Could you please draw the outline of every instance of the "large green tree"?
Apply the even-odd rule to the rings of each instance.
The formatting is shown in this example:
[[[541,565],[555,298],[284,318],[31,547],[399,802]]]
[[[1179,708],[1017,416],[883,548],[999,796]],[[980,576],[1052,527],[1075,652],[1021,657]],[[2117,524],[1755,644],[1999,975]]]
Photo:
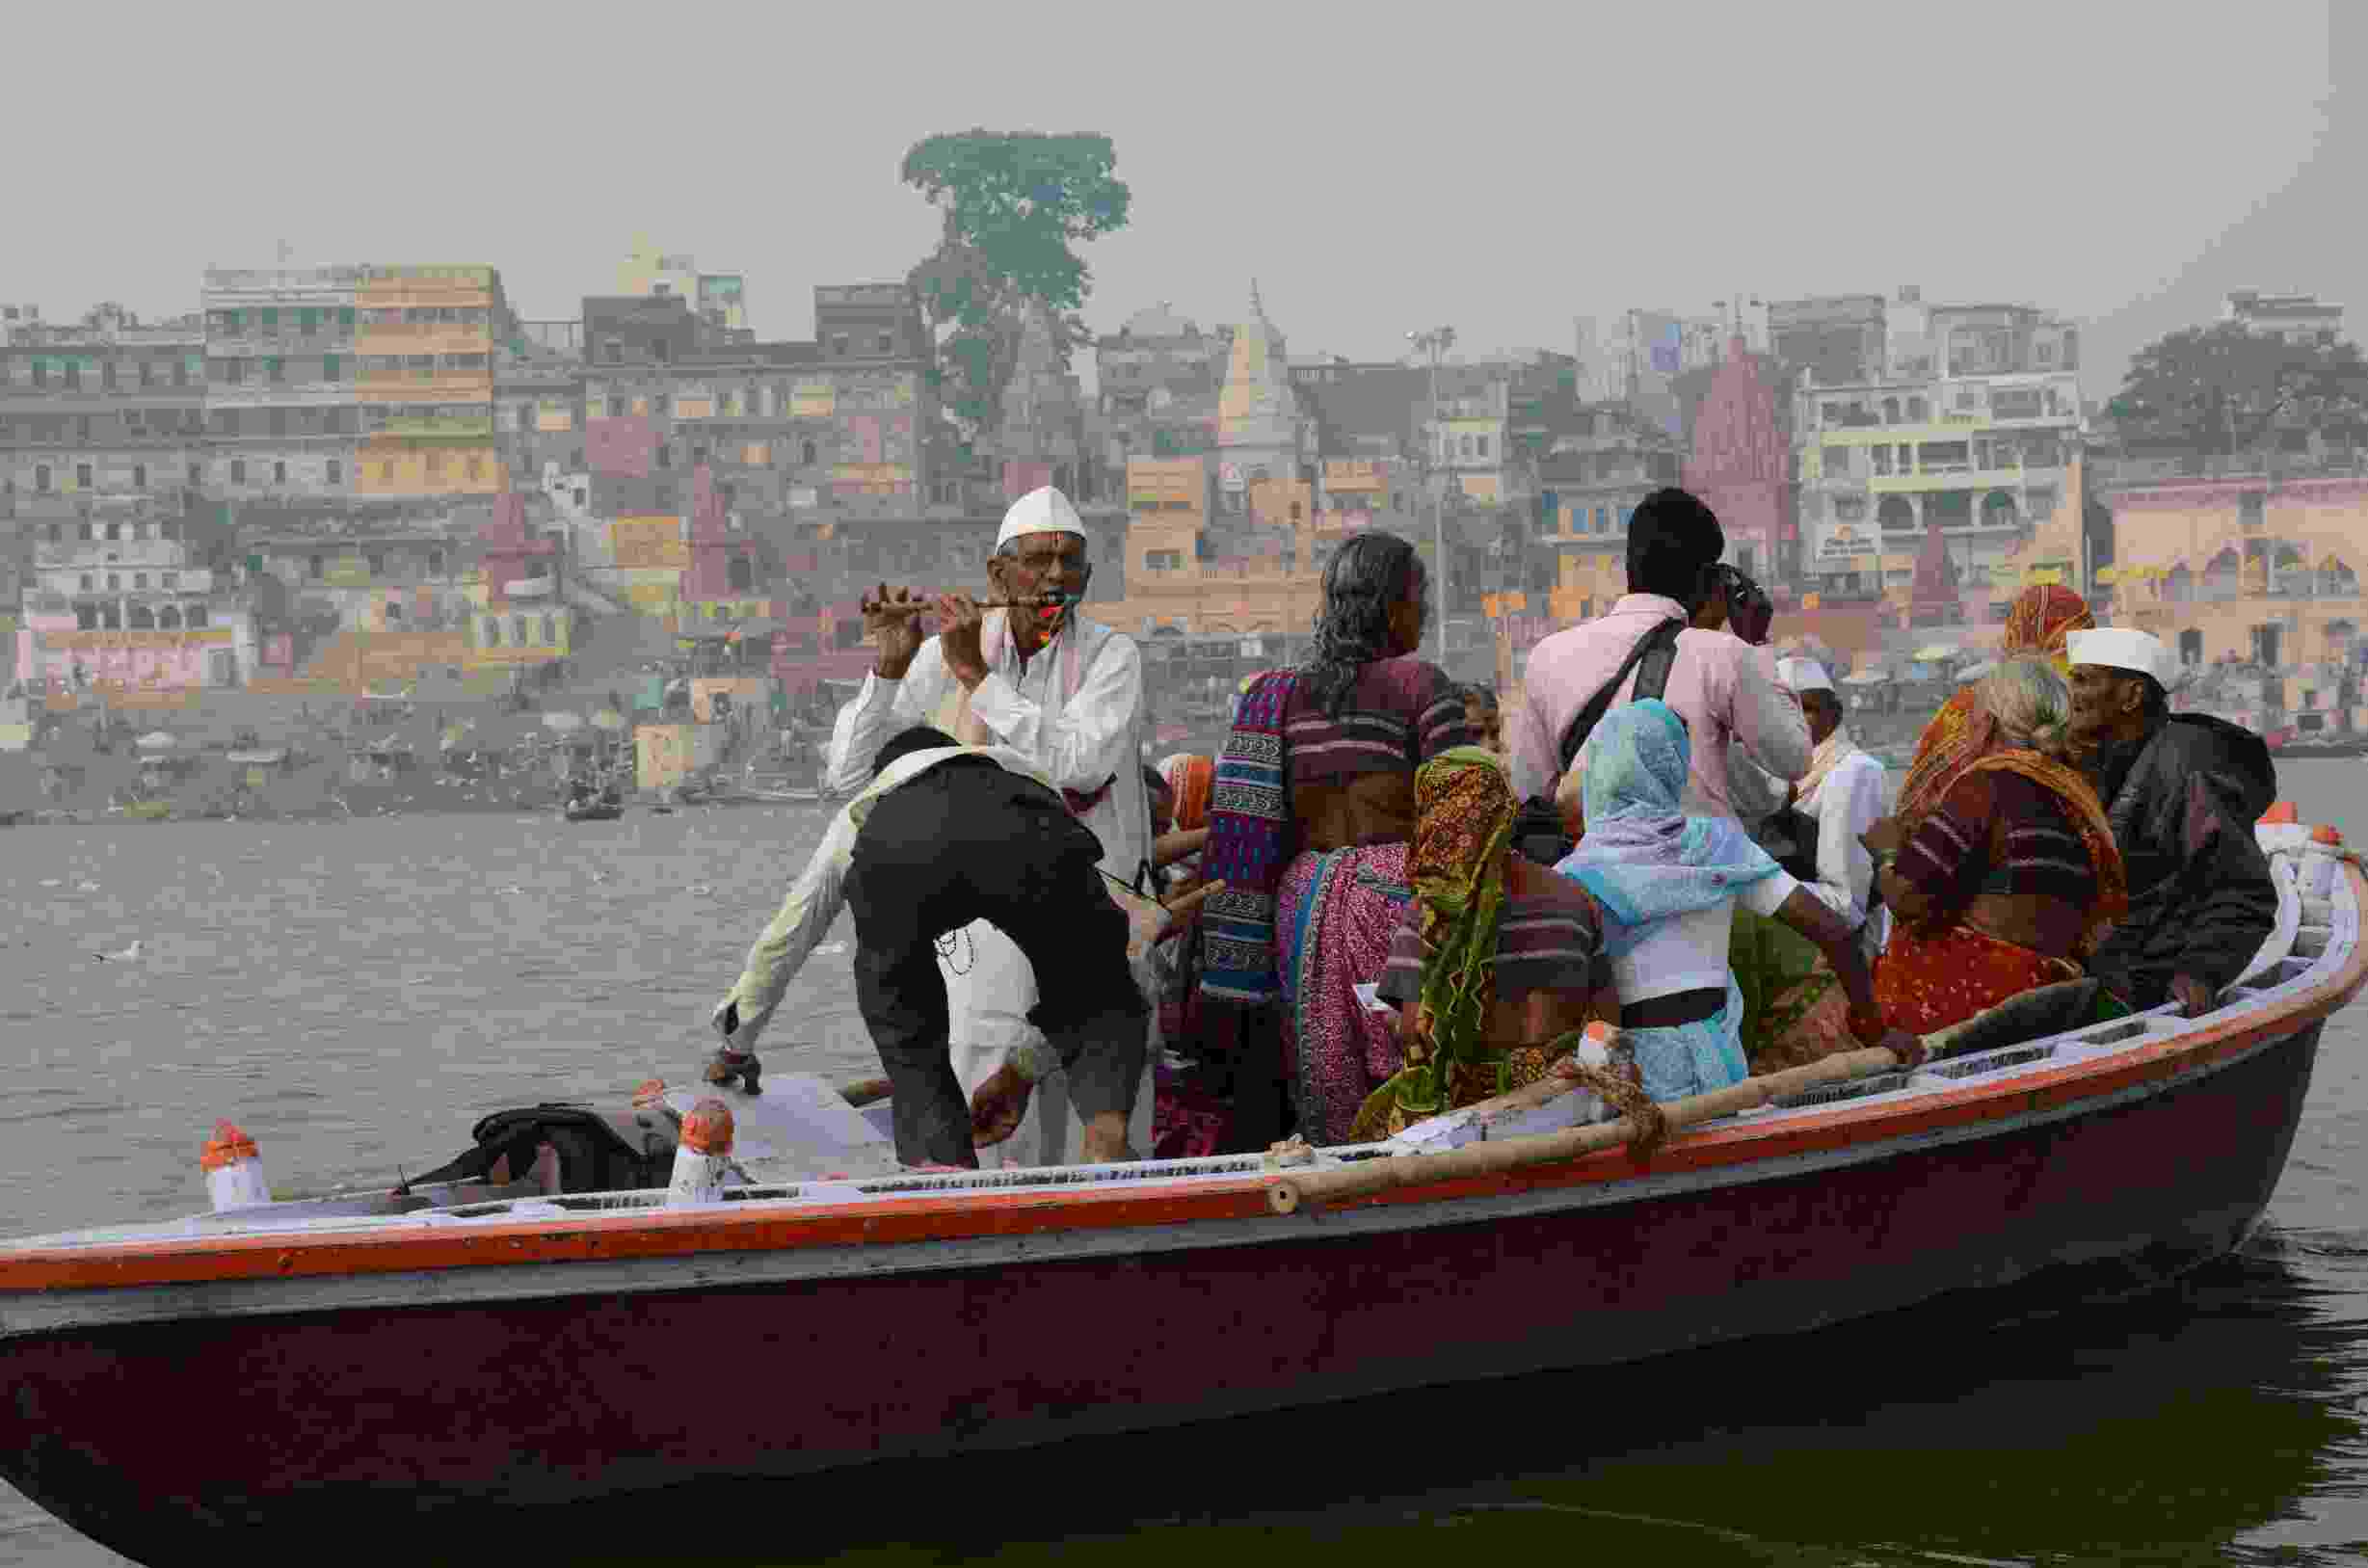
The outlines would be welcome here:
[[[2315,433],[2343,444],[2355,444],[2368,435],[2368,365],[2355,342],[2293,343],[2232,321],[2171,332],[2137,353],[2109,410],[2133,444],[2226,455],[2277,444],[2289,431]]]
[[[958,444],[966,450],[997,421],[1003,391],[1013,376],[1028,312],[1040,308],[1050,324],[1055,352],[1064,368],[1087,332],[1079,311],[1090,290],[1091,271],[1075,247],[1125,226],[1131,192],[1114,174],[1114,144],[1104,135],[993,132],[974,129],[923,139],[906,153],[900,177],[943,211],[941,241],[910,273],[938,350],[935,371],[939,401]]]

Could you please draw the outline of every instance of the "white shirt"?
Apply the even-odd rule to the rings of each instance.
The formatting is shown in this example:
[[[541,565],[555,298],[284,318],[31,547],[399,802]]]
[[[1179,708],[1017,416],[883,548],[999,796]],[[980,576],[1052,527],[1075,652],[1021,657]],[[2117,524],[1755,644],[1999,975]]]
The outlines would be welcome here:
[[[1076,693],[1063,704],[1055,687],[1064,650],[1060,638],[1039,650],[1023,670],[1010,638],[1001,639],[995,664],[971,696],[971,709],[1000,745],[1022,755],[1057,788],[1090,793],[1109,783],[1109,791],[1080,818],[1104,847],[1103,869],[1131,885],[1152,852],[1149,809],[1142,774],[1144,695],[1140,653],[1131,639],[1104,628],[1073,623],[1059,638],[1082,637],[1094,648]],[[944,657],[942,639],[934,635],[922,644],[902,680],[886,680],[873,673],[835,723],[822,787],[835,796],[860,788],[881,745],[913,725],[938,723],[961,689]]]
[[[984,756],[1009,771],[1051,787],[1051,781],[1020,755],[1000,747],[934,749],[909,754],[889,768],[838,812],[774,917],[750,949],[741,975],[713,1011],[718,1020],[728,1006],[737,1006],[740,1026],[731,1041],[735,1050],[750,1050],[785,997],[790,983],[838,917],[844,904],[843,888],[862,823],[874,800],[935,766],[958,756]]]
[[[1735,895],[1700,909],[1661,920],[1634,949],[1609,960],[1614,986],[1622,1005],[1695,990],[1724,991],[1729,984],[1734,905],[1739,903],[1755,914],[1770,917],[1800,884],[1787,872],[1779,871],[1751,884]]]
[[[1890,927],[1890,911],[1878,908],[1869,917],[1875,864],[1859,838],[1885,811],[1886,771],[1878,759],[1860,750],[1834,765],[1813,794],[1797,803],[1797,810],[1818,821],[1817,882],[1803,885],[1861,935],[1862,948],[1871,955],[1883,949]]]

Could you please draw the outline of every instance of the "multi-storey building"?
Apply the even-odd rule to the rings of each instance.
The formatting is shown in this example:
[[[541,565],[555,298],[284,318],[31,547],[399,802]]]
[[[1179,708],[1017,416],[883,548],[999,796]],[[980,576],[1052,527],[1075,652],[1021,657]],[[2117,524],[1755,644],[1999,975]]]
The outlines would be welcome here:
[[[0,349],[0,509],[30,519],[80,518],[101,496],[112,504],[140,500],[172,515],[181,512],[186,494],[204,482],[205,331],[195,316],[147,326],[117,308],[105,306],[74,326],[23,321]]]
[[[1771,302],[1767,306],[1769,352],[1788,369],[1814,377],[1819,383],[1854,385],[1885,375],[1887,316],[1886,302],[1881,295],[1838,295]]]
[[[2089,488],[2112,511],[2111,565],[2094,573],[2110,601],[2112,620],[2154,632],[2190,667],[2234,665],[2249,669],[2243,697],[2222,691],[2221,703],[2252,729],[2315,733],[2368,731],[2368,708],[2338,712],[2368,656],[2368,597],[2362,597],[2363,540],[2368,537],[2368,478],[2348,462],[2285,456],[2271,465],[2245,457],[2202,465],[2177,460],[2094,459]]]
[[[1626,589],[1626,539],[1635,510],[1653,490],[1679,482],[1681,456],[1672,439],[1651,421],[1614,404],[1584,412],[1583,431],[1558,437],[1537,461],[1537,482],[1551,501],[1545,528],[1535,542],[1535,549],[1551,558],[1553,576],[1547,602],[1554,620],[1566,623],[1603,613]]]
[[[2065,370],[1976,374],[1905,382],[1872,381],[1842,385],[1807,379],[1796,392],[1794,427],[1800,482],[1798,512],[1809,553],[1803,571],[1820,593],[1839,598],[1889,598],[1903,605],[1927,529],[1940,529],[1968,617],[1988,613],[1993,570],[2003,566],[2034,520],[2053,515],[2068,482],[2069,446],[2082,421],[2077,375]]]
[[[618,275],[618,293],[629,297],[670,296],[683,301],[713,342],[730,342],[751,335],[746,308],[744,274],[734,271],[703,271],[688,253],[664,253],[652,249],[646,237],[639,237]]]
[[[1093,499],[1098,490],[1085,426],[1085,403],[1078,379],[1059,364],[1049,320],[1041,309],[1031,307],[1022,334],[1017,365],[1005,387],[1000,420],[994,445],[1002,460],[1002,493],[1006,503],[1046,485],[1056,486],[1076,502]]]
[[[1954,379],[2017,374],[2067,372],[2079,369],[2079,328],[2055,313],[2033,306],[2008,304],[1929,307],[1929,329],[1938,374]],[[1966,394],[1961,387],[1952,391],[1953,403],[1961,410],[1973,406],[1960,401]]]
[[[493,343],[508,315],[496,269],[473,265],[367,266],[355,285],[357,376],[352,385],[360,422],[354,493],[398,500],[493,495],[502,490],[504,477],[495,443]]]
[[[28,521],[32,536],[32,579],[24,589],[15,650],[15,677],[31,688],[55,692],[232,686],[255,667],[258,651],[252,601],[227,579],[207,527],[176,513],[161,511],[144,497],[99,494],[76,518]]]
[[[208,269],[204,275],[206,483],[209,492],[226,498],[340,501],[358,492],[353,457],[359,433],[356,292],[366,270],[357,266]]]
[[[2269,292],[2254,288],[2233,289],[2224,297],[2221,320],[2241,324],[2255,332],[2276,335],[2296,344],[2330,344],[2341,335],[2345,311],[2343,305],[2322,301],[2315,295],[2297,292]]]

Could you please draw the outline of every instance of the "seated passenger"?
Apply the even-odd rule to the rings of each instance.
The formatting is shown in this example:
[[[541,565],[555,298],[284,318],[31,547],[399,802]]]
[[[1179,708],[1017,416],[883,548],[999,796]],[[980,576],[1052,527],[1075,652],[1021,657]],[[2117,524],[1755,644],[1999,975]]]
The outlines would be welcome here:
[[[2089,967],[2122,1003],[2142,1011],[2175,999],[2186,1017],[2199,1016],[2248,966],[2276,922],[2277,894],[2252,828],[2276,795],[2272,757],[2260,736],[2225,721],[2199,714],[2169,714],[2166,684],[2176,671],[2176,655],[2149,633],[2113,627],[2071,634],[2074,739],[2106,810],[2115,845],[2129,865],[2129,911],[2099,946]]]
[[[1350,1142],[1393,1136],[1425,1118],[1485,1100],[1545,1076],[1557,1058],[1568,1054],[1588,1019],[1601,919],[1586,890],[1509,850],[1517,806],[1503,759],[1488,748],[1460,745],[1424,763],[1416,776],[1417,821],[1407,867],[1414,898],[1395,931],[1376,994],[1396,1006],[1406,1065],[1366,1099],[1349,1130]]]
[[[2080,977],[2088,956],[2127,907],[2122,859],[2096,795],[2085,778],[2054,755],[2062,747],[2071,711],[2068,686],[2043,656],[2019,654],[1978,684],[1955,774],[1938,779],[1930,811],[1919,818],[1885,817],[1864,837],[1878,864],[1878,887],[1897,922],[1876,970],[1876,992],[1888,1018],[1920,1035],[1949,1027],[2028,990]]]
[[[1580,754],[1581,836],[1578,846],[1556,869],[1581,882],[1603,912],[1605,951],[1621,1006],[1619,1023],[1635,1049],[1646,1095],[1661,1101],[1708,1092],[1742,1080],[1748,1071],[1741,1041],[1743,1005],[1728,961],[1735,907],[1779,919],[1820,948],[1849,999],[1848,1028],[1858,1045],[1890,1049],[1908,1064],[1923,1059],[1920,1041],[1885,1023],[1854,930],[1758,847],[1731,817],[1687,816],[1682,805],[1690,764],[1690,736],[1676,711],[1649,699],[1610,709]]]

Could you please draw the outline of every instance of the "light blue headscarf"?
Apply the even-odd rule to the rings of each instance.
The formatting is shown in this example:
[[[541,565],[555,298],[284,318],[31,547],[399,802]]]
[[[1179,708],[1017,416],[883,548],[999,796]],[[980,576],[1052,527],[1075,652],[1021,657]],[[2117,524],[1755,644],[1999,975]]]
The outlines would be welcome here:
[[[1582,883],[1594,897],[1606,916],[1605,951],[1614,957],[1634,949],[1655,922],[1710,907],[1780,871],[1775,862],[1732,819],[1685,815],[1681,803],[1690,771],[1690,738],[1678,715],[1663,702],[1647,699],[1613,707],[1599,722],[1578,760],[1583,773],[1583,837],[1556,870]]]

